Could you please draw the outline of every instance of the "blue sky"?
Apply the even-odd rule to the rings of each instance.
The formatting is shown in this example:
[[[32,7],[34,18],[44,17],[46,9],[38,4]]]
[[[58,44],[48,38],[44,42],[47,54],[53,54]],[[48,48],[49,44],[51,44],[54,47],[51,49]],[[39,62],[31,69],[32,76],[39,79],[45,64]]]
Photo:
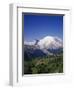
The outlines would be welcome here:
[[[62,39],[63,39],[63,16],[57,15],[41,15],[37,14],[39,15],[33,14],[35,15],[31,14],[24,14],[24,40],[28,41],[32,41],[36,39],[40,39],[46,36],[56,36]]]

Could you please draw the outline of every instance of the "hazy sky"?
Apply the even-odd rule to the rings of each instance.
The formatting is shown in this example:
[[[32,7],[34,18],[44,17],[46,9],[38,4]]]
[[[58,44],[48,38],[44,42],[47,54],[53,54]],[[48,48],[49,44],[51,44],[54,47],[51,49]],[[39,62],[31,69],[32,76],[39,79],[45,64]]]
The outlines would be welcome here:
[[[54,16],[56,15],[48,15],[50,16],[46,15],[38,15],[40,14],[36,15],[32,15],[30,12],[30,14],[26,14],[25,16],[25,13],[23,18],[24,20],[24,40],[27,41],[32,41],[36,39],[40,39],[46,36],[56,36],[62,39],[63,39],[63,16],[58,15]]]

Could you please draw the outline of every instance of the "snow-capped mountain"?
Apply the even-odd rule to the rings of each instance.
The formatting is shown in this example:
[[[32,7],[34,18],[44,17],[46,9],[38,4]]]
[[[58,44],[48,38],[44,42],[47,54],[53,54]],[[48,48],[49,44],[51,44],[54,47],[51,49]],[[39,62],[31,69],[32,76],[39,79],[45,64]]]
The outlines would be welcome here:
[[[48,49],[55,49],[62,48],[63,44],[62,40],[59,38],[57,37],[47,36],[45,37],[38,42],[38,44],[42,50],[43,49],[45,48]]]
[[[34,45],[40,48],[41,49],[55,49],[62,48],[63,47],[63,43],[61,39],[57,37],[47,36],[39,40],[35,40],[32,42],[24,42],[25,45],[32,45],[33,46]]]
[[[28,59],[32,57],[40,57],[50,55],[58,55],[58,54],[63,52],[63,43],[61,39],[57,37],[47,36],[39,40],[35,40],[32,42],[24,42],[24,57],[28,58]]]

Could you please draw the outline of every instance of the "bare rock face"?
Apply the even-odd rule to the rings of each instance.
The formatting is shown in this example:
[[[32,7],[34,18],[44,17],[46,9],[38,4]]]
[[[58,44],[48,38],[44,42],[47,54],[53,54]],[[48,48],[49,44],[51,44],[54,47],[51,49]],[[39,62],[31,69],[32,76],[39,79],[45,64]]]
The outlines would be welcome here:
[[[36,39],[35,45],[38,45],[39,41],[40,40]]]

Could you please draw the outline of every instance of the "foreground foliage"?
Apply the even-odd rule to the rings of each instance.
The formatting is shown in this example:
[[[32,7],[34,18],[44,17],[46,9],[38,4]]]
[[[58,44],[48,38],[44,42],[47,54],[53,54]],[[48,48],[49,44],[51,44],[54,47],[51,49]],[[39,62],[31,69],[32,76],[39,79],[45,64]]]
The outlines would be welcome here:
[[[31,60],[26,60],[28,59],[24,58],[24,74],[35,74],[48,73],[62,73],[63,71],[63,54],[58,54],[60,55],[50,55],[42,57],[31,58]]]

